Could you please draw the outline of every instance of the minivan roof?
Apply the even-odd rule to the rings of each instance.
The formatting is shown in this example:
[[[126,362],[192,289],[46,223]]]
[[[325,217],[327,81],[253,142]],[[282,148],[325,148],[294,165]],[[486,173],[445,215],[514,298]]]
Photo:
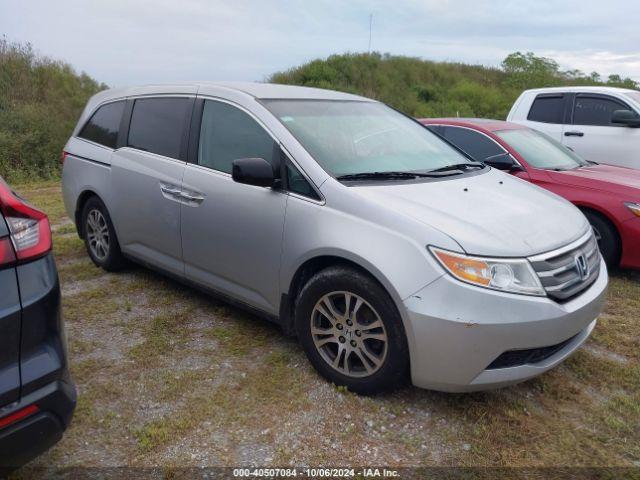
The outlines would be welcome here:
[[[170,94],[179,94],[192,93],[211,94],[220,93],[220,89],[237,91],[258,99],[303,99],[328,100],[373,101],[367,98],[347,93],[316,88],[267,83],[251,82],[215,82],[200,81],[196,82],[158,84],[111,89],[100,92],[96,96],[100,103],[112,99],[138,95],[165,93]]]

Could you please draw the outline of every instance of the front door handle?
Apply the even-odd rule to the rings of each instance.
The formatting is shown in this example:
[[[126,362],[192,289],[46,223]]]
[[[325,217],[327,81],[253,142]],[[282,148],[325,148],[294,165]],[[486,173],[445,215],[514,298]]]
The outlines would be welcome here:
[[[568,137],[571,136],[583,137],[584,135],[584,133],[579,131],[568,131],[563,134]]]

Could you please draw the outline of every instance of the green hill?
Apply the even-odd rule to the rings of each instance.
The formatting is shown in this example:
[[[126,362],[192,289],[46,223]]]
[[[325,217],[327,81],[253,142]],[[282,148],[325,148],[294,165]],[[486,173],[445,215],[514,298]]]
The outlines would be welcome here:
[[[11,181],[19,181],[36,178],[49,178],[59,176],[59,160],[61,151],[89,97],[107,86],[97,82],[86,74],[77,74],[69,64],[36,55],[30,45],[13,44],[2,38],[0,42],[0,175]]]
[[[601,84],[634,88],[638,85],[631,79],[623,79],[618,75],[612,75],[604,82],[596,72],[588,75],[576,70],[563,72],[555,61],[528,53],[515,52],[504,59],[500,68],[445,62],[436,62],[415,58],[376,53],[334,55],[322,60],[315,60],[301,66],[271,75],[266,81],[339,90],[378,99],[414,116],[472,116],[504,119],[511,105],[523,89],[547,86],[572,85],[596,85]]]
[[[499,68],[444,62],[436,62],[415,58],[378,53],[333,55],[269,76],[266,81],[332,89],[355,93],[378,99],[414,116],[471,116],[504,118],[514,100],[524,88],[569,84],[603,84],[636,88],[634,81],[613,74],[604,82],[596,72],[588,75],[578,71],[562,71],[554,60],[517,52],[508,56]],[[0,175],[13,182],[39,178],[55,178],[61,173],[58,161],[62,149],[89,97],[106,86],[83,73],[79,74],[68,64],[37,55],[30,46],[9,42],[3,37],[0,41]]]

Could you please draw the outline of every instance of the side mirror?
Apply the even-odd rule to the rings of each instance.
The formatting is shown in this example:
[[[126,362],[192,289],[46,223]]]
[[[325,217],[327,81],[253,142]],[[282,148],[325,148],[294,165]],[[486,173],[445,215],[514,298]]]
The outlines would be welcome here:
[[[273,187],[276,182],[272,165],[262,158],[244,158],[242,159],[237,159],[232,162],[232,176],[233,180],[239,183],[264,187]]]
[[[486,158],[483,163],[499,170],[510,172],[516,170],[522,169],[517,165],[509,153],[502,153],[502,154],[494,155]]]
[[[619,124],[624,125],[630,127],[640,127],[640,116],[636,112],[629,110],[623,109],[625,110],[615,110],[612,115],[611,122],[615,124]]]

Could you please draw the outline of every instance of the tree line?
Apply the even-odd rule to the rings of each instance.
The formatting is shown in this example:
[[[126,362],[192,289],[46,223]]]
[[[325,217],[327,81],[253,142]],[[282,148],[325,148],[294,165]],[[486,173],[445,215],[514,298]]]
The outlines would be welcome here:
[[[333,89],[362,95],[383,101],[413,116],[472,116],[504,119],[514,99],[526,88],[575,84],[586,85],[603,85],[637,88],[637,82],[612,74],[605,80],[595,72],[588,74],[575,70],[562,71],[555,60],[516,51],[506,57],[499,68],[450,62],[435,62],[416,58],[377,53],[348,53],[315,60],[289,70],[272,74],[266,80],[270,82]],[[61,174],[59,160],[61,151],[88,99],[97,92],[108,87],[85,73],[78,73],[69,64],[37,54],[31,45],[11,42],[4,38],[0,40],[0,176],[14,182],[57,177]]]

